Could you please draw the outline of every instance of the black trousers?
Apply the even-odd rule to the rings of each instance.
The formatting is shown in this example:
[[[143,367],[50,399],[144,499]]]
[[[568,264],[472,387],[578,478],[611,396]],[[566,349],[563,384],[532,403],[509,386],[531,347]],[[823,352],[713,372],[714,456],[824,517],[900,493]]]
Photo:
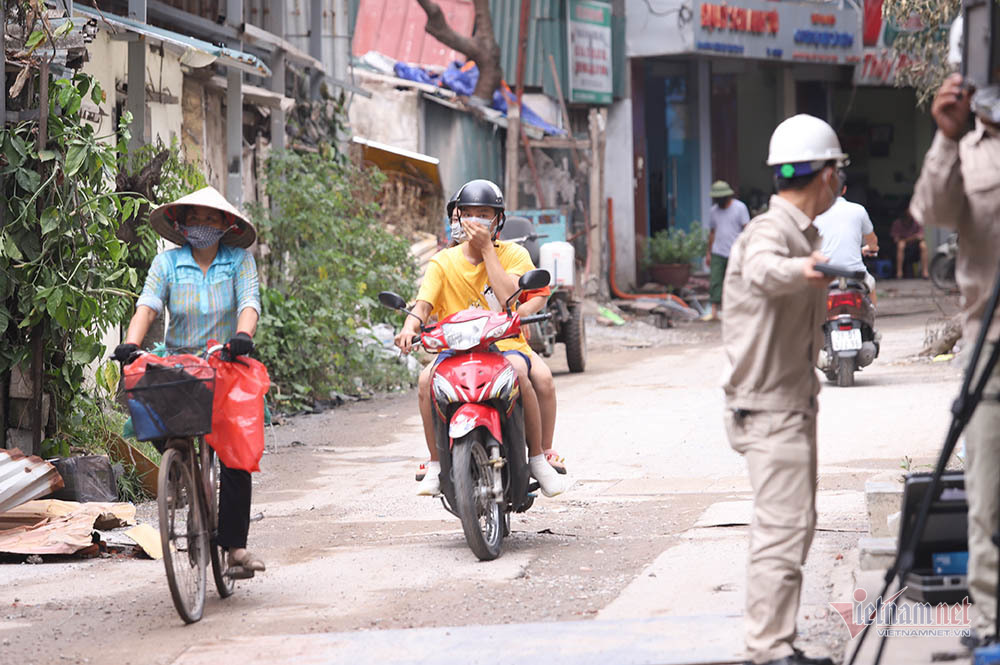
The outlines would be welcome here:
[[[220,462],[220,485],[218,539],[219,545],[227,549],[245,548],[249,529],[252,485],[251,474],[247,471],[229,468]]]

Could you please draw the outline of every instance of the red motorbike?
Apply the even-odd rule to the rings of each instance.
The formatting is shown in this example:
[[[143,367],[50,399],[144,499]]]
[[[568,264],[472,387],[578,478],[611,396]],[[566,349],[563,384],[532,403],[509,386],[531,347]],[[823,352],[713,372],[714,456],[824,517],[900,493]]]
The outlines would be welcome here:
[[[493,560],[500,556],[503,538],[510,533],[510,513],[527,511],[533,503],[538,484],[532,481],[527,460],[523,410],[517,373],[507,359],[492,346],[497,340],[518,337],[522,326],[549,318],[549,313],[521,318],[509,306],[521,291],[539,289],[549,284],[550,274],[544,270],[533,270],[523,275],[518,282],[519,289],[506,304],[503,313],[474,308],[458,312],[431,326],[421,325],[421,333],[412,340],[431,353],[451,352],[435,366],[431,384],[436,444],[441,466],[440,478],[443,506],[461,520],[467,543],[480,560]],[[414,315],[405,309],[406,302],[395,293],[381,292],[378,299],[384,306]]]
[[[854,386],[854,373],[871,364],[879,352],[879,336],[875,329],[875,311],[864,283],[865,271],[854,271],[827,264],[819,264],[814,267],[819,272],[837,279],[829,284],[827,300],[827,320],[823,327],[825,341],[819,364],[827,379],[841,387]]]

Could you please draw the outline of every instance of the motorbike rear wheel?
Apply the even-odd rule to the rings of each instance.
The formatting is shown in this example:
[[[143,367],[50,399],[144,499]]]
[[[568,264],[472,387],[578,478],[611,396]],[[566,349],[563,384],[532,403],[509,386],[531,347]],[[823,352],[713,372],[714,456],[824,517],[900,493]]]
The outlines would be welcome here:
[[[565,342],[567,362],[570,372],[577,373],[584,371],[586,364],[586,337],[582,303],[569,303],[568,308],[569,318],[565,323],[564,338]]]
[[[455,441],[452,453],[452,472],[456,509],[461,520],[467,543],[478,558],[484,561],[494,560],[500,555],[505,529],[502,507],[493,499],[493,469],[489,462],[489,457],[475,431]]]
[[[850,387],[854,385],[855,359],[852,357],[839,357],[837,363],[837,385],[840,387]]]
[[[957,285],[955,277],[955,257],[939,253],[932,258],[929,268],[929,273],[932,283],[939,289],[946,291],[952,291],[956,289]]]

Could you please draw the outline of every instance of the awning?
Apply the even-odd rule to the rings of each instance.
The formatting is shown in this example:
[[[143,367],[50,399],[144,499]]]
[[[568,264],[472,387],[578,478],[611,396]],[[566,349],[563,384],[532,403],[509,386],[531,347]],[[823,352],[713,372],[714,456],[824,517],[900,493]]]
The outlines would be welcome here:
[[[386,173],[399,173],[412,177],[417,177],[430,183],[434,188],[436,193],[442,193],[442,184],[439,168],[440,160],[430,156],[380,143],[359,137],[353,137],[353,142],[362,146],[362,156],[365,161],[373,164]]]
[[[185,52],[181,58],[181,63],[193,67],[204,67],[216,62],[226,66],[231,66],[257,76],[269,77],[271,72],[267,65],[255,55],[215,45],[208,42],[128,18],[100,11],[73,3],[73,11],[95,20],[100,24],[108,24],[121,29],[184,48]]]

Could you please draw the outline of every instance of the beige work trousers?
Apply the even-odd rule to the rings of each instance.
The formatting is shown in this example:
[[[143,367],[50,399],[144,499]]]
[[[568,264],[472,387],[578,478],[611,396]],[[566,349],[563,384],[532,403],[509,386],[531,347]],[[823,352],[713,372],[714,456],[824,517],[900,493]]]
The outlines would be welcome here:
[[[995,369],[986,387],[984,394],[964,432],[966,452],[965,469],[965,486],[968,504],[968,544],[969,550],[968,585],[973,602],[972,625],[981,636],[994,635],[995,631],[998,550],[991,537],[998,530],[998,505],[1000,501],[1000,403],[997,398],[1000,393],[1000,369]],[[989,353],[989,345],[984,350],[980,365],[982,367]]]
[[[730,446],[746,458],[754,496],[754,508],[750,534],[745,616],[745,643],[749,658],[754,663],[762,663],[792,655],[800,600],[802,571],[813,537],[816,521],[815,501],[817,465],[815,412],[787,411],[753,411],[741,416],[728,409],[725,417]]]

